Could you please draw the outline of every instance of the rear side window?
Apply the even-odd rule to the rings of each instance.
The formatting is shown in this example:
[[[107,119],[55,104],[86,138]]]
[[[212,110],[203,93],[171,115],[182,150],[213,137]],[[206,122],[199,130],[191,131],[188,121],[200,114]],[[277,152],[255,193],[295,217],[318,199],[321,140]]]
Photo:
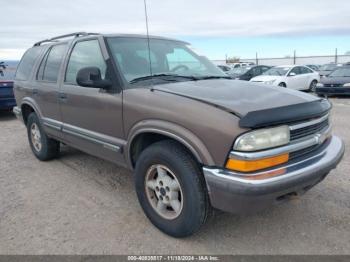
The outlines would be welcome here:
[[[32,47],[34,48],[29,49],[24,55],[19,65],[17,70],[15,79],[18,80],[28,80],[29,78],[35,63],[36,59],[39,55],[41,51],[41,48],[37,47]]]
[[[102,79],[105,79],[106,69],[106,64],[104,59],[102,55],[98,40],[90,40],[86,41],[78,42],[74,47],[71,54],[68,64],[66,73],[65,82],[70,84],[77,85],[76,80],[77,74],[79,70],[85,67],[98,67],[100,70]]]
[[[37,75],[37,79],[40,80],[51,82],[57,82],[58,74],[59,74],[59,70],[65,54],[66,50],[66,45],[56,45],[52,47],[44,57],[39,68],[38,74]]]

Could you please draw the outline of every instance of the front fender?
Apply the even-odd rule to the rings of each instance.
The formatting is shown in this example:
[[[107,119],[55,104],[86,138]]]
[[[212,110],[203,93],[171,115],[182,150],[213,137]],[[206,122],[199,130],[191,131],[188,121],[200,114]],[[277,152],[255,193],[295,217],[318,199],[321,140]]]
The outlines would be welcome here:
[[[173,139],[177,141],[183,145],[196,157],[197,161],[204,165],[210,166],[214,165],[214,161],[212,157],[207,148],[202,140],[189,130],[183,127],[178,125],[171,122],[160,120],[143,120],[143,121],[136,123],[130,130],[127,141],[125,156],[128,164],[131,168],[132,164],[130,153],[130,148],[135,138],[139,135],[143,133],[154,133],[163,135]]]

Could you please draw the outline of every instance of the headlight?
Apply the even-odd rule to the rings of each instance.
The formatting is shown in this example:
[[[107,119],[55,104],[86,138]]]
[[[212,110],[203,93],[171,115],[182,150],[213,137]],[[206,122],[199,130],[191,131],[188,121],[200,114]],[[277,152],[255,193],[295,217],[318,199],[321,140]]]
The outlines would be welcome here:
[[[270,84],[271,85],[277,80],[272,80],[264,82],[266,84]]]
[[[317,83],[316,87],[323,87],[325,86],[321,83]]]
[[[346,87],[350,87],[350,83],[346,83],[342,86]]]
[[[290,143],[290,131],[288,126],[278,126],[280,127],[261,129],[257,130],[246,133],[237,138],[233,149],[239,151],[255,151],[281,146]]]

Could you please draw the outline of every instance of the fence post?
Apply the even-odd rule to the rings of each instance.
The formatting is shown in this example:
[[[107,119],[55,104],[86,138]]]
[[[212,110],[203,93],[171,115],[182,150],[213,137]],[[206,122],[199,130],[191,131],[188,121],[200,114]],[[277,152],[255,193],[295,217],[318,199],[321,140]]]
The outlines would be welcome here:
[[[294,50],[293,63],[295,66],[296,62],[296,50]]]
[[[338,62],[338,56],[337,47],[335,50],[335,64],[339,63]]]

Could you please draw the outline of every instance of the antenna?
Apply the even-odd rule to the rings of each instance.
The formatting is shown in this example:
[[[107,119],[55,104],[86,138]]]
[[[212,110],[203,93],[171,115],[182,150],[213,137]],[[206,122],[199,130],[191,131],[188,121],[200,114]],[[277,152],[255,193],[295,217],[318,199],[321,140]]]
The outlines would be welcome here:
[[[147,37],[148,49],[149,57],[150,71],[150,75],[154,75],[152,73],[152,66],[151,57],[150,40],[149,33],[148,20],[147,5],[146,0],[144,0],[144,7],[145,15],[146,25]]]

